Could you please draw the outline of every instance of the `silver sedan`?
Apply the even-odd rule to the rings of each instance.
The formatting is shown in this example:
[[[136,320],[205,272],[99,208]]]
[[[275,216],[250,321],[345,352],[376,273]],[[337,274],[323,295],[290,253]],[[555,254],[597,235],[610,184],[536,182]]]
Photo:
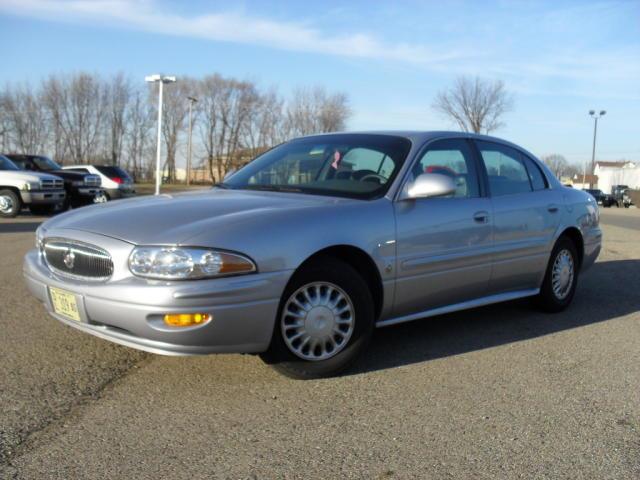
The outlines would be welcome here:
[[[449,132],[332,133],[295,139],[270,150],[207,192],[139,198],[76,210],[47,220],[36,232],[37,248],[27,254],[24,264],[25,282],[54,318],[70,326],[105,339],[158,354],[187,355],[227,352],[254,353],[283,373],[296,378],[312,378],[334,375],[351,365],[367,345],[374,328],[523,297],[534,297],[540,307],[553,313],[565,309],[573,299],[578,277],[597,259],[601,245],[598,207],[590,194],[564,187],[534,155],[511,143],[491,137]]]

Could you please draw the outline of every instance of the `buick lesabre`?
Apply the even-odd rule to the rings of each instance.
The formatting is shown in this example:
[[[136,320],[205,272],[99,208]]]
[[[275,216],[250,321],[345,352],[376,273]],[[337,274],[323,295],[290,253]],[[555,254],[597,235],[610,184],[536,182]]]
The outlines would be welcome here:
[[[75,210],[47,220],[36,232],[36,247],[24,259],[24,273],[28,287],[55,319],[84,332],[134,348],[167,355],[195,355],[228,352],[259,354],[264,361],[295,378],[315,378],[337,374],[352,364],[367,345],[374,328],[528,296],[548,312],[559,312],[571,304],[579,276],[597,259],[601,243],[598,208],[592,196],[563,186],[535,156],[514,144],[492,137],[450,132],[387,132],[327,134],[294,139],[265,153],[208,191],[132,199]]]

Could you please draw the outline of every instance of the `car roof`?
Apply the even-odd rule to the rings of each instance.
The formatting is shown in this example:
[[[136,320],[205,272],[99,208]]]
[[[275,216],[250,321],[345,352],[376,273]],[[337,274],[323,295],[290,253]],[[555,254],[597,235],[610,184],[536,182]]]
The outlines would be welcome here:
[[[515,148],[535,158],[536,156],[521,146],[501,138],[488,135],[457,131],[438,130],[432,131],[406,130],[372,130],[368,131],[329,132],[299,137],[297,138],[306,138],[327,135],[351,135],[356,134],[384,135],[408,138],[414,143],[423,143],[426,141],[442,137],[453,138],[465,138],[495,142]]]

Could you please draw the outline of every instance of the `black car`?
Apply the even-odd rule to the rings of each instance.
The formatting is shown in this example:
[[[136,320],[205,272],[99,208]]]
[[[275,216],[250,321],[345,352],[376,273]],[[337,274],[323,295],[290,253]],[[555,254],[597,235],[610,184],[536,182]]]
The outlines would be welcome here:
[[[601,205],[604,207],[610,207],[616,203],[615,199],[612,196],[605,193],[598,189],[585,189],[585,191],[593,196],[599,205]]]
[[[617,207],[623,206],[626,208],[634,204],[633,203],[629,195],[629,189],[628,185],[612,185],[612,197]]]
[[[99,176],[95,175],[65,170],[53,160],[45,156],[37,155],[13,154],[8,154],[7,157],[22,170],[42,172],[53,174],[63,179],[66,193],[65,202],[62,209],[75,208],[94,203],[100,203],[106,201],[105,195],[101,185],[101,180]]]

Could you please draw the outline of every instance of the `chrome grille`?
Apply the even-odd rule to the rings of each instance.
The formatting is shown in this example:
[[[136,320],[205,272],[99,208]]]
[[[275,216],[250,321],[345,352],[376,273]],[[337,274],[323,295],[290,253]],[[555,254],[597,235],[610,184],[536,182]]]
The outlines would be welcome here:
[[[108,279],[113,273],[113,263],[109,253],[102,248],[74,240],[60,239],[45,239],[43,251],[46,262],[51,270],[62,275],[74,278],[88,280],[99,281]]]
[[[61,179],[44,179],[42,180],[41,181],[41,186],[43,190],[55,190],[62,189],[63,187],[63,180]]]
[[[101,178],[97,175],[86,175],[84,178],[84,185],[87,186],[92,186],[97,187],[101,185]]]

